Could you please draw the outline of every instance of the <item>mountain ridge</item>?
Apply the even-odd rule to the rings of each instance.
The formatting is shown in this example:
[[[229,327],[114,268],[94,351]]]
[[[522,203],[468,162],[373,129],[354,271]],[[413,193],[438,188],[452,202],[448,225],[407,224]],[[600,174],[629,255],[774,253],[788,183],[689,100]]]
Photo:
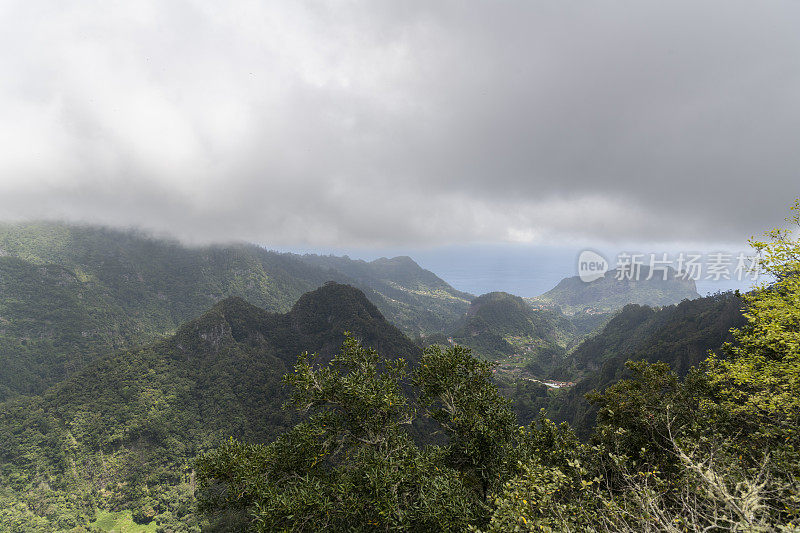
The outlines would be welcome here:
[[[180,503],[191,499],[190,462],[201,452],[219,445],[231,436],[258,443],[272,440],[294,420],[294,414],[281,409],[288,392],[281,381],[303,351],[317,352],[322,362],[335,354],[344,339],[342,327],[346,327],[365,344],[389,356],[417,361],[422,351],[386,320],[360,290],[347,285],[329,283],[309,293],[289,313],[271,313],[235,296],[219,302],[201,316],[179,327],[174,335],[145,346],[104,354],[74,375],[35,397],[15,397],[0,404],[0,484],[15,492],[9,504],[45,502],[64,523],[49,522],[41,531],[68,529],[66,520],[78,520],[96,506],[105,509],[131,509],[139,519],[149,522],[157,518],[163,524],[197,523],[191,508]],[[311,328],[300,327],[296,312],[307,318],[314,309],[320,317]],[[4,496],[0,490],[0,508]]]
[[[108,349],[133,347],[173,333],[180,326],[229,296],[238,296],[269,311],[286,312],[304,294],[331,280],[359,287],[387,319],[412,335],[429,333],[459,317],[469,304],[465,296],[407,258],[353,266],[351,259],[316,265],[295,255],[272,252],[256,245],[242,244],[187,247],[174,240],[150,238],[145,232],[45,222],[0,226],[0,290],[0,400],[20,393],[35,394],[75,371]]]
[[[449,338],[454,342],[471,348],[482,357],[499,362],[498,373],[516,375],[523,373],[527,376],[534,375],[540,379],[546,378],[551,369],[562,364],[569,349],[604,322],[607,318],[605,314],[565,316],[557,309],[534,309],[523,298],[504,292],[491,292],[474,298],[467,312],[454,326]]]
[[[567,356],[561,368],[554,369],[553,376],[557,379],[572,379],[577,381],[574,387],[563,391],[558,401],[550,404],[550,415],[555,420],[569,422],[581,436],[587,436],[594,423],[596,408],[586,402],[584,395],[593,390],[602,390],[614,383],[631,375],[624,364],[629,360],[641,360],[668,363],[674,372],[682,377],[707,357],[709,350],[717,350],[724,342],[732,340],[731,329],[741,327],[744,323],[741,298],[733,292],[720,293],[659,308],[629,304],[618,313],[596,334],[586,339]]]
[[[626,273],[618,268],[607,271],[604,276],[586,283],[578,276],[564,278],[553,288],[539,296],[527,299],[532,306],[552,305],[557,306],[570,315],[579,312],[605,312],[618,310],[630,303],[652,306],[674,305],[685,299],[694,299],[699,297],[694,280],[683,276],[670,267],[666,268],[665,273],[655,273],[650,279],[650,268],[642,264],[635,279],[627,278]]]

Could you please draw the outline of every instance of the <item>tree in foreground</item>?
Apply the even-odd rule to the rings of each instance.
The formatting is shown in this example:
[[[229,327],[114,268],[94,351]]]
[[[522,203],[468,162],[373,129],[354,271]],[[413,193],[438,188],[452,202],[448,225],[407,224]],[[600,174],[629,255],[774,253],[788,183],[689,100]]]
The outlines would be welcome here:
[[[425,404],[436,410],[435,418],[441,420],[451,440],[447,446],[421,445],[413,439],[412,423],[418,414],[409,394],[411,387],[404,360],[388,360],[348,336],[339,354],[327,365],[315,367],[311,356],[303,355],[285,382],[293,388],[292,403],[307,418],[270,445],[251,445],[233,441],[198,460],[197,467],[201,484],[201,506],[222,529],[226,523],[233,530],[246,527],[264,531],[461,531],[487,514],[482,498],[490,479],[497,475],[500,454],[494,450],[510,432],[497,426],[513,422],[513,416],[489,381],[488,364],[479,362],[461,348],[427,350],[414,381],[420,384]]]
[[[787,229],[769,231],[767,241],[750,241],[758,253],[758,266],[772,278],[742,297],[747,325],[733,332],[735,342],[728,344],[680,381],[665,363],[628,362],[634,376],[589,397],[599,407],[597,423],[590,445],[566,446],[576,456],[566,465],[545,465],[537,458],[524,465],[523,472],[506,482],[497,499],[489,531],[800,531],[800,244]],[[795,203],[789,222],[800,227],[800,203]]]
[[[403,360],[386,360],[349,337],[331,364],[317,367],[304,355],[285,381],[294,388],[293,403],[307,418],[270,445],[249,445],[234,441],[198,460],[202,507],[208,514],[237,531],[246,527],[266,531],[619,531],[642,532],[671,531],[800,531],[800,245],[786,230],[774,230],[766,242],[754,242],[761,266],[775,278],[742,297],[748,324],[733,333],[735,340],[680,381],[665,363],[629,362],[635,376],[589,396],[600,409],[591,442],[579,443],[570,429],[542,418],[527,428],[517,427],[511,409],[492,383],[489,363],[478,361],[464,347],[426,349],[418,368],[408,376]],[[798,215],[789,220],[800,226]]]

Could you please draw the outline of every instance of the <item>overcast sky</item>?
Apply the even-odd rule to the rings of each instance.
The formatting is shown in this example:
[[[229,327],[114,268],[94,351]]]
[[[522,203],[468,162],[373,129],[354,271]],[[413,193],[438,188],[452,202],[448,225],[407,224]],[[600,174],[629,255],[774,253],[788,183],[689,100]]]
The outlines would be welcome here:
[[[800,1],[659,1],[392,2],[84,1],[0,0],[0,219],[55,218],[140,226],[197,241],[242,239],[280,246],[399,247],[488,242],[558,243],[566,240],[644,242],[738,242],[782,220],[800,185]]]

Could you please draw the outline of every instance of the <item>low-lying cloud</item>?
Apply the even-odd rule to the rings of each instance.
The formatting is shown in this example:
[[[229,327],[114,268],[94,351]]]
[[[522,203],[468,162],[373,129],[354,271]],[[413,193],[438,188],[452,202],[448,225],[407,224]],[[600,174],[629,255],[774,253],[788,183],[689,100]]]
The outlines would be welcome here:
[[[6,2],[0,8],[5,30],[0,36],[0,216],[7,219],[55,218],[144,227],[196,241],[245,239],[277,245],[386,246],[505,241],[552,242],[561,239],[738,241],[780,221],[798,190],[800,116],[800,39],[798,2],[724,2],[471,2],[335,2],[323,4],[296,2]]]

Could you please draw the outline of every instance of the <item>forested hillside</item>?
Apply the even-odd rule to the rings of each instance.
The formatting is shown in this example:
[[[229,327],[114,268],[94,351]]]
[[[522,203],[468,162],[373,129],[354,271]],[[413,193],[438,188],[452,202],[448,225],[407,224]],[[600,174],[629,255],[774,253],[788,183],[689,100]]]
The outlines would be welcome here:
[[[567,421],[584,437],[593,428],[596,409],[590,406],[584,396],[592,390],[601,390],[618,381],[632,375],[625,365],[628,360],[667,363],[681,378],[706,358],[710,350],[718,350],[724,343],[732,339],[730,329],[744,325],[741,297],[731,292],[681,302],[677,305],[656,309],[631,303],[616,314],[600,332],[584,341],[568,355],[562,367],[553,371],[556,378],[577,380],[576,386],[561,392],[550,405],[550,415],[556,421]]]
[[[539,377],[544,379],[553,367],[563,365],[567,351],[602,324],[611,315],[581,313],[571,316],[565,316],[557,309],[534,309],[521,298],[504,292],[495,292],[482,295],[473,300],[466,314],[453,328],[451,336],[453,342],[469,347],[481,356],[501,363],[501,369],[508,365],[528,369]]]
[[[390,321],[411,335],[428,334],[444,331],[454,319],[465,312],[473,296],[454,289],[432,272],[422,269],[409,257],[382,258],[369,262],[330,255],[324,256],[307,254],[298,257],[303,262],[339,273],[357,282],[358,286],[371,288],[381,298],[376,302]],[[382,306],[384,300],[387,304]]]
[[[660,308],[630,304],[615,313],[580,313],[565,316],[554,309],[533,309],[518,297],[504,293],[490,293],[477,298],[451,337],[453,342],[472,348],[476,355],[496,361],[495,380],[507,396],[513,399],[514,407],[522,422],[530,422],[543,407],[555,421],[569,421],[585,438],[593,426],[596,410],[590,407],[584,396],[595,388],[601,390],[630,375],[625,366],[627,360],[666,361],[681,377],[706,358],[709,350],[717,349],[731,337],[729,329],[742,325],[741,299],[732,293],[722,293]],[[546,382],[576,383],[559,390],[545,387]]]
[[[532,305],[537,306],[557,305],[569,313],[582,311],[605,312],[617,310],[630,303],[653,306],[675,305],[685,299],[693,299],[700,296],[697,292],[694,280],[690,278],[683,279],[682,274],[669,267],[666,271],[666,280],[663,272],[656,271],[650,279],[649,267],[643,265],[638,267],[638,274],[629,278],[629,273],[616,269],[609,270],[603,277],[590,282],[584,282],[577,276],[563,279],[556,287],[537,297],[529,299]]]
[[[126,232],[47,225],[3,233],[1,265],[0,336],[4,365],[0,374],[0,532],[107,531],[129,524],[149,533],[209,530],[310,530],[319,523],[336,530],[463,531],[554,530],[639,531],[657,511],[659,524],[764,523],[774,519],[788,523],[798,515],[791,498],[797,446],[794,374],[796,370],[796,266],[793,249],[773,255],[778,283],[746,295],[723,293],[659,307],[630,304],[615,312],[579,311],[566,315],[556,306],[533,307],[520,297],[498,292],[478,296],[460,313],[458,303],[468,299],[405,257],[367,262],[332,257],[279,255],[253,246],[191,248]],[[413,341],[387,319],[375,302],[389,302],[398,317],[449,328]],[[771,492],[756,495],[765,504],[742,519],[730,507],[750,505],[730,487],[760,487],[759,468],[769,470]],[[740,454],[719,456],[722,466],[697,462],[722,449],[740,450]],[[321,286],[302,294],[282,313],[286,295],[318,282]],[[358,278],[366,291],[323,278]],[[689,493],[702,515],[680,507]],[[663,495],[653,497],[651,478]]]
[[[49,223],[0,226],[0,400],[18,393],[38,393],[108,349],[130,347],[172,334],[181,323],[191,320],[224,298],[237,296],[269,311],[284,312],[303,294],[331,280],[357,285],[391,322],[413,336],[436,331],[441,324],[454,321],[466,311],[470,299],[407,258],[368,263],[329,258],[317,265],[308,257],[271,252],[253,245],[188,247],[174,241],[153,238],[136,232]]]
[[[601,388],[586,395],[594,413],[588,426],[589,413],[572,411],[588,438],[582,442],[568,423],[558,426],[543,416],[527,426],[519,426],[510,403],[501,397],[492,380],[492,365],[459,346],[427,346],[416,368],[389,361],[350,338],[329,365],[316,366],[301,358],[285,381],[291,388],[291,405],[303,419],[269,445],[232,440],[197,460],[200,510],[214,524],[236,524],[252,531],[464,531],[502,533],[510,531],[652,532],[671,531],[797,531],[800,525],[800,348],[797,335],[800,321],[800,243],[788,240],[786,231],[770,232],[771,241],[752,243],[765,254],[759,261],[775,279],[747,294],[720,294],[659,309],[630,305],[612,319],[596,337],[587,340],[572,353],[567,370],[588,372],[584,383]],[[445,441],[421,447],[408,428],[421,417],[447,437]],[[508,315],[506,334],[530,330],[530,324]],[[504,298],[489,295],[486,304]],[[790,219],[800,227],[800,214]]]
[[[398,329],[386,322],[378,309],[353,287],[331,283],[301,297],[287,314],[270,313],[237,297],[225,299],[202,316],[180,327],[174,336],[148,346],[101,356],[70,378],[37,397],[18,397],[0,404],[0,505],[0,522],[15,531],[61,531],[88,524],[96,509],[115,510],[130,509],[137,521],[158,525],[165,531],[191,531],[198,523],[193,504],[194,476],[192,466],[195,456],[234,437],[253,442],[267,442],[278,436],[295,418],[281,407],[288,394],[281,381],[303,351],[318,351],[323,362],[338,350],[346,330],[383,353],[417,362],[420,351]]]

